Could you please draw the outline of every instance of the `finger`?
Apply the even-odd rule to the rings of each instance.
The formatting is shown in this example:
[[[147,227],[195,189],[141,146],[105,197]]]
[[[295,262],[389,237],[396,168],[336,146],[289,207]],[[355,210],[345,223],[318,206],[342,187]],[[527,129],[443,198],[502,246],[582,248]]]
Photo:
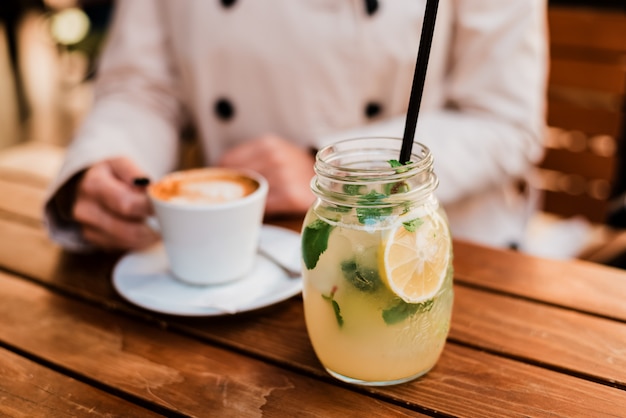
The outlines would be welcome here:
[[[306,211],[312,202],[313,201],[309,197],[285,190],[274,190],[276,191],[268,193],[266,201],[266,213],[270,215],[292,213],[302,213]]]
[[[219,166],[226,167],[235,168],[240,167],[244,167],[248,166],[250,162],[253,162],[257,159],[253,157],[255,155],[254,148],[251,144],[245,144],[234,148],[226,152],[221,158],[218,163]]]
[[[271,159],[282,153],[279,151],[290,143],[272,134],[267,134],[251,140],[231,149],[225,153],[220,161],[220,165],[237,167],[246,166],[251,169],[250,164],[259,163],[269,158]]]
[[[304,213],[316,198],[310,189],[310,182],[313,175],[312,171],[303,162],[298,168],[275,170],[269,173],[267,177],[270,187],[269,192],[267,197],[266,208],[268,214],[295,213]]]
[[[153,212],[152,207],[146,195],[146,188],[150,183],[150,178],[145,171],[130,159],[125,157],[120,157],[109,160],[109,166],[114,176],[121,180],[124,185],[132,185],[131,189],[135,192],[143,195],[144,197],[138,197],[134,203],[136,211],[144,214],[151,215]],[[130,203],[131,207],[133,207],[133,203]],[[133,213],[132,208],[130,213]]]
[[[142,221],[133,221],[122,218],[118,218],[107,211],[94,201],[84,199],[77,202],[74,208],[74,218],[82,225],[85,239],[99,246],[110,248],[130,249],[139,248],[143,248],[155,242],[159,238],[157,234]]]
[[[94,200],[103,206],[110,212],[117,216],[140,220],[148,216],[153,212],[147,194],[143,191],[126,183],[115,176],[107,164],[95,166],[86,173],[79,187],[78,200],[85,198],[88,200]]]
[[[141,169],[138,165],[128,158],[122,157],[115,158],[108,161],[110,169],[114,176],[121,180],[124,184],[131,185],[135,183],[135,179],[149,179],[149,177],[144,170]]]

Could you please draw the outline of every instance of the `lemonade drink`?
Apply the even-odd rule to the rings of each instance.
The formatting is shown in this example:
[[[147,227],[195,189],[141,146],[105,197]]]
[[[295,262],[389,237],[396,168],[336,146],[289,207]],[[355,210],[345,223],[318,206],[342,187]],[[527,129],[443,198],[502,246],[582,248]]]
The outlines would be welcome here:
[[[370,179],[360,168],[355,176],[346,172],[328,182],[324,182],[325,166],[320,167],[318,157],[317,176],[312,188],[320,198],[308,212],[303,225],[302,241],[304,282],[303,295],[306,325],[314,349],[321,363],[331,375],[348,382],[370,385],[385,385],[405,382],[424,374],[434,366],[442,351],[449,331],[453,299],[452,245],[446,216],[430,189],[436,187],[436,178],[431,175],[415,179],[411,177],[425,171],[422,166],[400,172],[390,171],[388,162],[366,164],[382,172]]]

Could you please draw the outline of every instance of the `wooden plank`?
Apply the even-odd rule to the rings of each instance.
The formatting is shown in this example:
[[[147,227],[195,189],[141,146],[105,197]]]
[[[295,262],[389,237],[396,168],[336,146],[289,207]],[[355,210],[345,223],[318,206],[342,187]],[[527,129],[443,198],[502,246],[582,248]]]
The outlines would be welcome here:
[[[622,52],[626,52],[626,12],[600,10],[596,8],[589,8],[558,6],[551,5],[548,10],[548,17],[550,32],[550,42],[554,45],[567,45],[592,49],[597,48]]]
[[[553,100],[549,102],[548,123],[549,127],[556,127],[570,131],[579,131],[591,136],[600,135],[607,135],[613,138],[617,138],[621,132],[622,126],[622,114],[603,110],[589,109],[566,103],[561,103]]]
[[[113,265],[120,255],[115,253],[75,254],[65,252],[56,244],[52,242],[42,228],[20,223],[11,217],[7,218],[0,214],[0,264],[3,268],[15,271],[21,274],[38,278],[46,278],[50,281],[58,283],[63,287],[66,280],[73,281],[71,286],[73,293],[87,298],[95,292],[100,294],[113,295],[114,291],[108,281]],[[66,271],[71,271],[73,275],[68,277]],[[100,280],[91,279],[95,276],[99,276]]]
[[[12,172],[21,177],[26,179],[48,183],[54,177],[61,167],[65,153],[64,147],[48,143],[33,141],[28,141],[3,149],[0,153],[0,173],[7,171]]]
[[[607,200],[599,200],[591,198],[585,195],[572,195],[565,193],[544,190],[542,198],[543,205],[541,209],[545,212],[555,214],[565,218],[579,216],[585,217],[588,221],[598,224],[603,224],[606,222],[609,204]]]
[[[148,410],[45,367],[9,351],[0,348],[0,415],[14,417],[37,417],[80,416],[107,417],[113,416],[140,417],[163,416]]]
[[[588,180],[597,179],[611,180],[614,176],[615,172],[615,158],[601,156],[594,153],[586,151],[578,152],[573,152],[566,149],[560,149],[550,148],[546,150],[543,160],[538,166],[568,174],[575,174],[583,177]]]
[[[567,103],[562,103],[551,99],[548,104],[548,122],[549,126],[561,128],[567,130],[576,130],[581,131],[589,135],[608,135],[614,138],[618,137],[621,131],[623,114],[604,110],[590,109]]]
[[[370,416],[409,415],[411,411],[343,388],[305,377],[254,359],[122,317],[84,303],[55,295],[45,289],[15,277],[0,273],[0,286],[3,290],[0,296],[0,339],[4,344],[19,348],[23,352],[116,390],[174,413],[203,416],[209,413],[221,416],[260,416],[264,413],[281,413],[285,416],[298,416],[304,404],[311,416],[322,415],[330,410],[340,415],[354,413]]]
[[[457,286],[455,292],[454,318],[450,336],[453,340],[457,340],[492,351],[503,352],[514,357],[522,357],[544,365],[570,371],[572,374],[588,376],[592,379],[616,385],[626,390],[626,323],[591,316],[578,312],[565,310],[559,307],[547,306],[524,300],[492,294],[479,290]]]
[[[550,64],[549,85],[573,87],[583,89],[600,91],[619,95],[623,95],[626,90],[626,65],[612,65],[601,63],[597,63],[555,58],[552,58]]]
[[[23,170],[16,169],[15,167],[4,167],[0,165],[0,179],[13,182],[20,183],[33,187],[37,187],[43,190],[45,190],[50,181],[49,179],[39,175]]]
[[[549,85],[547,95],[549,104],[554,102],[570,104],[585,110],[596,111],[602,111],[620,117],[626,109],[626,103],[624,100],[624,95],[617,92],[606,92],[596,91],[566,86]]]
[[[35,221],[42,221],[42,216],[43,206],[45,191],[39,187],[26,184],[19,184],[14,181],[6,180],[0,176],[0,196],[4,196],[0,201],[0,211],[5,211],[27,217]]]
[[[457,416],[497,417],[513,413],[532,416],[607,416],[622,411],[624,391],[453,344],[448,344],[438,365],[422,379],[397,387],[363,389],[358,391],[377,394],[372,398],[323,382],[328,379],[315,359],[310,344],[289,337],[304,330],[302,311],[297,319],[298,330],[287,325],[287,331],[277,328],[272,313],[256,314],[254,318],[239,317],[244,325],[221,319],[194,319],[200,330],[215,325],[231,329],[238,326],[243,334],[250,327],[262,327],[265,338],[249,340],[246,345],[265,353],[273,352],[265,343],[268,338],[285,347],[297,346],[309,356],[303,369],[314,368],[321,379],[307,379],[300,375],[157,328],[138,323],[83,303],[58,296],[37,285],[0,273],[0,327],[3,331],[1,339],[23,351],[110,386],[181,413],[236,412],[242,415],[264,413],[300,416],[304,404],[312,417],[329,413],[372,416],[409,415],[409,411],[376,399],[385,398],[414,409],[424,409]],[[280,356],[289,361],[288,353]]]
[[[421,403],[436,404],[436,410],[452,416],[467,417],[492,417],[497,418],[514,416],[525,417],[607,417],[623,415],[625,392],[614,388],[610,388],[519,362],[494,356],[488,353],[448,343],[438,364],[429,374],[414,384],[391,389],[399,392],[398,397],[419,399]]]
[[[576,60],[581,61],[588,61],[613,65],[618,65],[626,63],[626,52],[623,50],[607,49],[600,45],[596,44],[589,46],[585,46],[580,44],[550,43],[550,54],[551,58]]]
[[[513,251],[500,250],[459,241],[454,242],[454,253],[455,280],[459,283],[487,288],[496,291],[523,297],[626,322],[626,271],[608,267],[580,260],[559,260],[543,259]]]

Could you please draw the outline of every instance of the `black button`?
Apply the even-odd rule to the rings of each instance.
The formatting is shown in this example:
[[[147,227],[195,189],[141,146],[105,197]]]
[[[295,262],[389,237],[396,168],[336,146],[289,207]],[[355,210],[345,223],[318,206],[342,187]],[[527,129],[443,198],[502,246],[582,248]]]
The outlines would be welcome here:
[[[379,7],[379,3],[378,0],[365,0],[365,6],[367,14],[371,16],[372,15],[376,13]]]
[[[381,113],[382,109],[381,105],[375,102],[371,102],[367,104],[365,109],[365,113],[368,118],[373,118],[377,116]]]
[[[233,6],[236,2],[236,0],[221,0],[223,7],[228,8]]]
[[[214,107],[215,112],[219,118],[226,121],[232,119],[235,113],[235,109],[234,108],[230,101],[224,98],[220,98],[215,104],[215,109]]]

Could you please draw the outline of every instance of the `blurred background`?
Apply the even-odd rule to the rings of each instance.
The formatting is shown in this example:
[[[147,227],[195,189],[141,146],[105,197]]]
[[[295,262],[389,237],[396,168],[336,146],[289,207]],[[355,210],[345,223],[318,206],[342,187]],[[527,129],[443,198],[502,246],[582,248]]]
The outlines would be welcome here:
[[[2,0],[0,7],[0,89],[2,93],[0,103],[0,149],[26,141],[39,141],[62,145],[67,144],[80,120],[91,104],[90,85],[97,57],[104,40],[113,5],[113,0]]]
[[[626,85],[626,0],[549,0],[551,71],[548,95],[548,130],[546,134],[546,157],[536,168],[530,187],[541,191],[542,213],[531,223],[526,251],[555,258],[579,257],[621,266],[626,264],[626,232],[626,162],[626,147],[622,146],[625,137]],[[0,177],[4,164],[49,179],[54,175],[61,162],[64,150],[92,103],[91,85],[114,5],[114,0],[0,0]]]

